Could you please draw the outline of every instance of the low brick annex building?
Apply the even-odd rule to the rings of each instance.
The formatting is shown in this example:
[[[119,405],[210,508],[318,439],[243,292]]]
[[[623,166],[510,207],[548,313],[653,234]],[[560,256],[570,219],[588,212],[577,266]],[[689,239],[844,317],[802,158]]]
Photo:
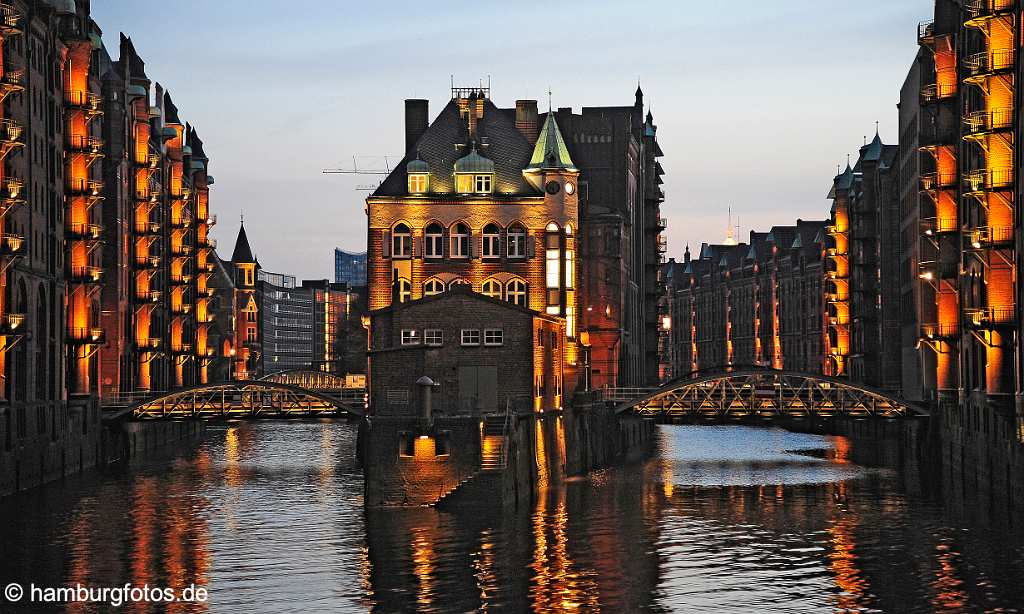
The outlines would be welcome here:
[[[474,292],[468,285],[457,285],[447,292],[375,310],[370,315],[369,379],[371,412],[378,415],[400,415],[420,412],[422,391],[415,381],[424,375],[433,380],[432,403],[435,413],[462,415],[504,411],[510,402],[515,411],[561,409],[564,396],[573,393],[562,386],[573,387],[564,377],[565,320]]]

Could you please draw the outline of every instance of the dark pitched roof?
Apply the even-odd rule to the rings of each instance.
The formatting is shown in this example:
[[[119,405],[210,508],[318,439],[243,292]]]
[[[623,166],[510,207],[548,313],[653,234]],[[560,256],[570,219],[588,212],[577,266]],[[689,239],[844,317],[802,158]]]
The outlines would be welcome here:
[[[244,227],[244,222],[240,227],[231,259],[232,263],[250,263],[255,262]]]
[[[187,144],[191,148],[193,160],[198,160],[207,161],[208,159],[204,151],[203,142],[198,135],[198,133],[194,127],[189,126],[190,130],[189,129]]]
[[[119,62],[123,63],[127,66],[129,74],[127,76],[133,79],[140,79],[149,80],[145,73],[145,64],[136,51],[130,38],[123,33],[120,33],[120,43]]]
[[[164,118],[166,123],[171,124],[182,124],[178,114],[178,109],[173,102],[169,92],[164,92]]]
[[[534,148],[515,126],[513,114],[507,110],[499,109],[489,100],[485,100],[483,116],[479,121],[477,130],[484,148],[479,153],[495,163],[494,194],[533,195],[539,194],[525,179],[522,172],[527,166]],[[457,145],[469,146],[469,135],[465,120],[460,117],[457,101],[453,99],[441,111],[410,151],[418,153],[419,158],[427,163],[431,174],[431,191],[439,193],[454,192],[453,170],[456,161],[469,153],[468,149]],[[412,159],[408,156],[401,161],[371,196],[407,196],[406,164]]]
[[[562,135],[559,129],[553,113],[548,113],[533,150],[528,169],[556,169],[577,170],[572,160]]]

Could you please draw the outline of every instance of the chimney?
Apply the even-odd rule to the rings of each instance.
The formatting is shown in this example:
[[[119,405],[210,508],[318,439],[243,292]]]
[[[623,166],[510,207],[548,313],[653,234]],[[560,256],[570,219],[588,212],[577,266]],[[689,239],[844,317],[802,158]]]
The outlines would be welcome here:
[[[406,154],[409,155],[414,149],[416,143],[426,130],[428,126],[428,101],[424,99],[405,99],[405,120]]]
[[[531,145],[536,143],[539,131],[537,100],[516,100],[515,126],[528,141]]]

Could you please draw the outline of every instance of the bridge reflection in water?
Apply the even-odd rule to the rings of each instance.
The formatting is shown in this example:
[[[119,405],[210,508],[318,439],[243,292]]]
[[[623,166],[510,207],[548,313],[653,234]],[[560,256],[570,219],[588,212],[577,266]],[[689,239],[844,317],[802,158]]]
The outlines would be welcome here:
[[[0,577],[57,586],[77,582],[94,586],[203,584],[211,590],[207,606],[178,603],[167,609],[180,612],[379,611],[590,611],[756,611],[782,608],[796,612],[880,610],[897,612],[1009,610],[1024,602],[1024,568],[1020,530],[980,530],[927,499],[893,472],[869,470],[847,462],[848,441],[745,427],[662,427],[658,454],[647,462],[596,473],[588,479],[546,483],[532,509],[526,514],[450,513],[429,509],[364,511],[360,471],[353,459],[355,428],[340,422],[254,422],[210,427],[206,442],[176,459],[88,482],[63,482],[21,495],[0,511]],[[152,611],[134,605],[125,611]]]

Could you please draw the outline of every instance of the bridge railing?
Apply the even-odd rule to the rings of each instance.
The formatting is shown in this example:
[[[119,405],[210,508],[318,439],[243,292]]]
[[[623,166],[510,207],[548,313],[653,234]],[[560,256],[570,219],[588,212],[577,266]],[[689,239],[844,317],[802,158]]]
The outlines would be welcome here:
[[[598,390],[602,400],[618,403],[623,403],[632,401],[654,393],[659,389],[652,387],[605,387]]]

